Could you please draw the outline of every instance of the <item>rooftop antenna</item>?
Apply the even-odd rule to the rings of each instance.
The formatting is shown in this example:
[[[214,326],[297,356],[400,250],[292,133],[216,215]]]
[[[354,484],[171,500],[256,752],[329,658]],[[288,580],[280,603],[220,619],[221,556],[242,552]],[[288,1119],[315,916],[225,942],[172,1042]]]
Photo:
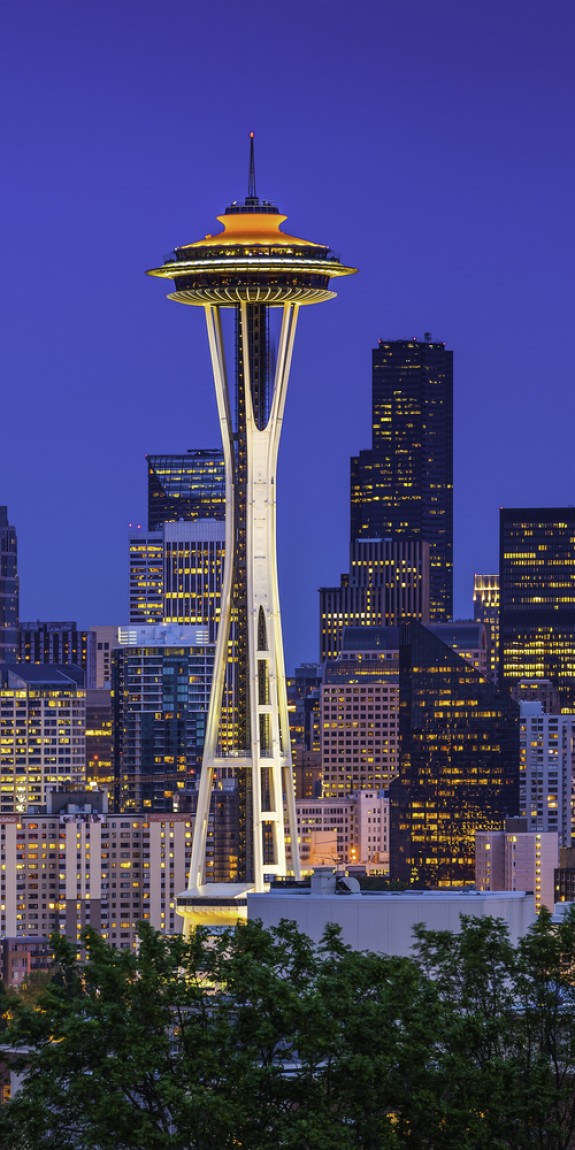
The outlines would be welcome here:
[[[254,143],[254,131],[249,132],[250,144],[249,176],[248,187],[247,199],[257,199],[255,168]]]

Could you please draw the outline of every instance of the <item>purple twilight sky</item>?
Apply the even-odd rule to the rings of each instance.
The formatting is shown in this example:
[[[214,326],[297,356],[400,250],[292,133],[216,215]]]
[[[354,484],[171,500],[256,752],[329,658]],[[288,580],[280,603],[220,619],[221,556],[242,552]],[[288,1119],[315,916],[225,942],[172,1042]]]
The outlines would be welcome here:
[[[202,313],[165,301],[166,285],[143,276],[174,247],[215,230],[215,215],[246,191],[249,129],[255,130],[258,193],[279,203],[291,233],[329,244],[361,274],[340,283],[337,301],[302,310],[281,450],[279,485],[279,561],[287,666],[317,658],[318,586],[335,582],[348,563],[349,456],[370,443],[370,352],[378,337],[404,338],[430,331],[455,352],[455,604],[458,617],[470,615],[473,572],[497,570],[498,506],[574,504],[573,415],[575,6],[572,0],[356,0],[292,0],[289,4],[138,0],[24,0],[1,6],[0,23],[3,176],[0,497],[19,533],[22,618],[76,618],[81,625],[127,621],[127,524],[146,519],[146,454],[220,445]]]

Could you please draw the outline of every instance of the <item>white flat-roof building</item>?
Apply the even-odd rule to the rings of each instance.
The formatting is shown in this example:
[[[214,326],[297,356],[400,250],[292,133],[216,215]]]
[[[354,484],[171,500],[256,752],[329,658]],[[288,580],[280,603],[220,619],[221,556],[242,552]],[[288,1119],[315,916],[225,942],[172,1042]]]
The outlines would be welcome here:
[[[506,923],[511,941],[515,944],[526,932],[535,919],[535,902],[533,894],[518,891],[508,892],[481,892],[466,888],[437,891],[361,892],[356,880],[337,876],[333,868],[317,868],[312,876],[311,887],[272,888],[268,893],[248,894],[248,918],[261,920],[265,927],[277,927],[283,918],[291,920],[314,941],[320,941],[328,923],[340,926],[343,942],[358,950],[367,950],[407,957],[413,949],[413,931],[416,924],[422,923],[429,929],[459,932],[462,915],[500,918]]]

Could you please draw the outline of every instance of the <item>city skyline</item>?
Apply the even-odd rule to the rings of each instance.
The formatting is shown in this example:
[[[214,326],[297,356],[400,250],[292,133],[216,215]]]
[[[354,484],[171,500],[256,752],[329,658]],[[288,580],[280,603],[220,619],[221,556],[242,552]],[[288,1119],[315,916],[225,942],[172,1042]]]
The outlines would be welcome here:
[[[8,429],[0,456],[0,498],[18,534],[22,618],[78,619],[79,625],[128,622],[127,523],[145,520],[146,455],[220,448],[205,341],[172,309],[151,298],[143,273],[172,234],[190,241],[199,227],[215,231],[214,207],[246,192],[248,130],[256,131],[259,194],[282,203],[295,232],[335,245],[361,272],[326,313],[302,324],[290,388],[290,415],[280,453],[279,565],[287,665],[317,658],[318,587],[333,584],[347,567],[349,458],[370,445],[370,355],[378,340],[432,334],[455,351],[455,616],[472,616],[472,572],[497,570],[498,506],[560,506],[572,502],[569,429],[571,405],[567,329],[572,312],[572,202],[575,166],[567,144],[574,82],[570,65],[575,13],[560,2],[545,17],[533,2],[519,12],[488,3],[478,15],[449,2],[434,10],[414,1],[401,8],[360,5],[355,26],[348,27],[343,6],[294,4],[285,23],[256,0],[249,23],[228,9],[230,38],[217,38],[218,85],[209,89],[210,53],[192,52],[189,91],[164,78],[166,64],[186,57],[188,43],[207,44],[214,35],[208,6],[173,5],[168,19],[146,1],[133,13],[105,2],[95,14],[63,1],[48,11],[39,2],[2,16],[7,106],[5,251],[11,266],[26,266],[26,287],[5,279],[4,415]],[[40,252],[42,272],[27,260]],[[267,85],[275,100],[261,100]]]

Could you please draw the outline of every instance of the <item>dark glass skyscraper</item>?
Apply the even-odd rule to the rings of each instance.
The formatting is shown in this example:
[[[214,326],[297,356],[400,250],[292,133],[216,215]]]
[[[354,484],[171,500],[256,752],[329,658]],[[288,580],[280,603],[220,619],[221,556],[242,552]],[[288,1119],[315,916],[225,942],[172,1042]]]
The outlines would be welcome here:
[[[558,688],[562,710],[572,712],[575,708],[575,507],[557,508],[502,509],[500,513],[500,670],[502,682],[510,685],[521,679],[548,679]]]
[[[17,538],[15,528],[9,524],[7,506],[0,506],[0,662],[14,662],[16,658],[18,637],[19,597],[18,565],[17,560]]]
[[[423,888],[456,886],[475,882],[475,831],[503,829],[505,818],[517,814],[519,807],[519,706],[419,622],[411,622],[400,627],[399,724],[399,776],[390,785],[390,868],[392,878]]]
[[[225,519],[225,483],[223,451],[215,450],[189,450],[183,454],[148,455],[148,531],[157,531],[167,522],[210,518],[220,520]]]
[[[452,612],[453,496],[453,354],[444,345],[427,338],[423,341],[380,341],[372,354],[372,447],[351,460],[351,539],[384,538],[427,541],[430,548],[430,619],[450,620]]]
[[[62,665],[73,665],[81,667],[85,674],[85,685],[91,687],[95,685],[96,677],[96,635],[91,631],[79,630],[75,621],[44,621],[21,621],[18,636],[18,661],[24,663]]]
[[[192,645],[198,629],[171,626],[161,635],[152,628],[135,628],[132,643],[118,647],[114,653],[113,675],[115,800],[118,811],[172,811],[180,794],[198,778],[200,769],[215,648],[206,642]]]

